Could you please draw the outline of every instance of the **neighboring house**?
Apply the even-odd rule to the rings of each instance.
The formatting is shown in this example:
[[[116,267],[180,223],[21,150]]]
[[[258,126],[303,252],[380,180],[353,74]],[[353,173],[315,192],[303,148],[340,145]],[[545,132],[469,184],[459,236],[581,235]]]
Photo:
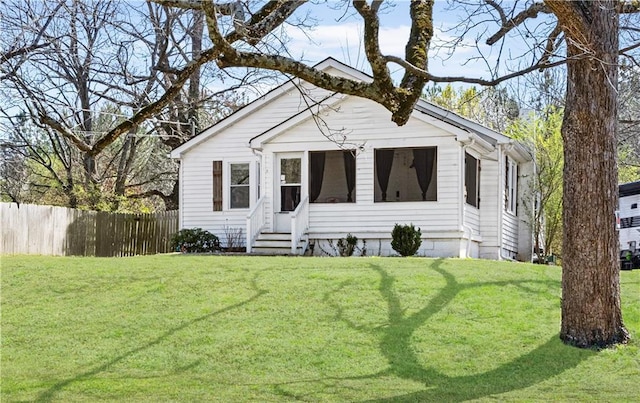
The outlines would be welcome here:
[[[620,250],[633,250],[640,249],[640,181],[619,185],[619,230]]]
[[[326,91],[293,79],[280,86],[211,127],[173,151],[171,157],[180,160],[180,228],[200,227],[216,234],[224,246],[227,236],[242,232],[247,251],[255,253],[334,254],[338,240],[352,234],[358,238],[361,249],[365,239],[367,255],[395,255],[390,246],[391,232],[395,224],[413,224],[421,229],[423,242],[417,255],[440,257],[470,257],[530,260],[533,237],[525,219],[527,209],[524,200],[526,177],[533,172],[532,156],[522,146],[505,136],[425,101],[419,101],[406,125],[399,127],[392,122],[386,109],[370,100]],[[367,81],[370,77],[333,59],[328,59],[315,66],[329,73]]]

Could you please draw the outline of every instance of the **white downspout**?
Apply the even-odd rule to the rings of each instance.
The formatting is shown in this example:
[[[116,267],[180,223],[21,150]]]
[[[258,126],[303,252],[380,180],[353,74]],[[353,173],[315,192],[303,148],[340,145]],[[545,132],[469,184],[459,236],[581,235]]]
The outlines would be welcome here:
[[[179,211],[178,215],[179,221],[178,226],[178,230],[182,229],[184,225],[184,216],[183,218],[184,212],[184,199],[183,201],[184,193],[183,189],[184,185],[184,165],[181,157],[178,161],[179,167],[179,179],[178,177],[179,183],[178,190],[179,194],[178,196],[179,204],[178,211]]]
[[[505,155],[504,144],[500,144],[499,147],[498,159],[499,173],[499,190],[498,195],[499,199],[497,204],[498,216],[498,242],[499,254],[498,256],[499,260],[503,260],[503,229],[504,211],[505,179],[505,166],[501,163],[505,161]]]
[[[260,199],[264,197],[265,187],[262,182],[264,181],[265,175],[263,174],[263,170],[265,167],[264,160],[264,156],[261,150],[255,148],[251,148],[252,153],[259,158],[259,177],[257,182],[253,181],[257,186],[253,193],[256,197],[255,198],[257,204],[260,200]],[[248,219],[245,227],[246,241],[245,247],[248,253],[250,253],[252,249],[252,235],[249,230],[250,228],[250,222]],[[263,221],[261,224],[264,226],[267,215],[266,212],[263,216]],[[259,188],[261,190],[260,194],[256,193]]]

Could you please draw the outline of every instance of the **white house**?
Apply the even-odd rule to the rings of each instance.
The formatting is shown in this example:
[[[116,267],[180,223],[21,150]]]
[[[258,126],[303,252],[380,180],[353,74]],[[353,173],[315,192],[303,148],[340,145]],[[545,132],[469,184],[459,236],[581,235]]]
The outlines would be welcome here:
[[[386,109],[370,100],[331,92],[292,79],[224,119],[173,151],[171,157],[180,160],[180,228],[203,228],[216,234],[224,244],[227,235],[241,232],[247,251],[253,253],[332,254],[338,240],[350,234],[365,242],[367,255],[394,255],[390,245],[394,224],[413,224],[421,229],[423,242],[418,255],[440,257],[471,257],[527,260],[531,257],[532,237],[526,218],[524,180],[533,170],[532,156],[521,145],[503,135],[425,101],[419,101],[406,125],[399,127],[392,122]],[[331,74],[366,80],[370,77],[333,59],[327,59],[315,66]]]
[[[640,181],[619,185],[619,230],[620,250],[640,249]]]

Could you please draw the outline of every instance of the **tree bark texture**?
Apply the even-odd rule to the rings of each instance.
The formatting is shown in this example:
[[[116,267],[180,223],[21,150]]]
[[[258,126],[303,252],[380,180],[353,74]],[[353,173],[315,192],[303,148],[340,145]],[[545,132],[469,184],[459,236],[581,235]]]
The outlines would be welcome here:
[[[547,2],[559,19],[567,39],[568,72],[566,102],[562,133],[564,144],[563,239],[562,320],[560,337],[565,343],[579,347],[602,347],[626,342],[629,336],[623,324],[620,303],[618,235],[615,228],[615,211],[618,205],[616,154],[617,137],[618,15],[613,1],[569,2],[563,0]]]

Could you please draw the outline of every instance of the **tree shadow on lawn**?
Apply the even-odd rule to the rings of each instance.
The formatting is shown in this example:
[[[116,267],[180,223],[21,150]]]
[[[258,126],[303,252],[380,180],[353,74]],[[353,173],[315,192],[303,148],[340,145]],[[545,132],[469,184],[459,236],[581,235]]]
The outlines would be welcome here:
[[[431,269],[441,274],[447,283],[425,307],[411,315],[405,317],[399,298],[393,289],[394,278],[377,265],[372,265],[372,269],[379,273],[381,279],[379,289],[382,296],[387,301],[389,323],[380,345],[380,350],[387,359],[390,366],[386,372],[407,380],[411,380],[425,384],[426,390],[378,401],[463,401],[511,391],[528,387],[548,379],[576,366],[582,361],[596,353],[564,346],[557,336],[553,336],[545,343],[525,354],[492,370],[474,375],[452,377],[447,376],[432,368],[426,368],[419,360],[411,346],[412,334],[445,306],[453,301],[460,292],[467,289],[490,285],[497,286],[515,285],[529,292],[535,292],[527,288],[525,284],[540,283],[550,284],[550,281],[503,281],[460,284],[453,275],[441,267],[443,260],[439,258],[431,265]],[[553,281],[553,285],[560,285]]]
[[[336,306],[337,313],[336,318],[355,330],[382,333],[379,349],[388,362],[389,367],[379,373],[362,376],[320,379],[306,382],[318,382],[329,389],[340,387],[336,383],[353,380],[369,380],[391,376],[425,385],[425,389],[417,392],[381,399],[371,400],[380,402],[439,401],[457,402],[485,397],[528,387],[556,376],[594,355],[594,351],[577,349],[563,345],[557,335],[552,336],[548,341],[525,354],[492,370],[472,375],[462,376],[448,376],[433,368],[428,368],[420,361],[413,348],[411,339],[414,332],[426,324],[437,313],[454,300],[461,291],[473,288],[488,286],[516,286],[530,293],[540,292],[527,287],[527,284],[544,284],[555,287],[560,287],[558,281],[537,281],[533,280],[513,281],[480,282],[464,284],[458,283],[454,276],[441,267],[443,260],[439,259],[431,265],[431,269],[441,274],[446,281],[446,285],[420,310],[407,316],[398,296],[394,290],[394,278],[378,265],[372,263],[371,268],[380,275],[379,292],[387,304],[388,320],[386,327],[378,327],[371,329],[356,324],[342,316],[342,310]],[[285,384],[275,385],[276,393],[289,398],[298,396],[284,390]]]
[[[198,317],[183,323],[166,331],[154,339],[138,347],[125,352],[117,356],[101,365],[73,377],[58,382],[37,396],[35,401],[40,402],[44,402],[51,401],[57,393],[69,385],[81,381],[86,380],[108,369],[112,366],[138,353],[158,345],[175,334],[188,328],[193,325],[249,304],[268,292],[267,290],[260,289],[257,285],[257,273],[251,281],[251,286],[255,290],[255,294],[245,300]],[[186,370],[198,364],[196,362],[178,370]]]

